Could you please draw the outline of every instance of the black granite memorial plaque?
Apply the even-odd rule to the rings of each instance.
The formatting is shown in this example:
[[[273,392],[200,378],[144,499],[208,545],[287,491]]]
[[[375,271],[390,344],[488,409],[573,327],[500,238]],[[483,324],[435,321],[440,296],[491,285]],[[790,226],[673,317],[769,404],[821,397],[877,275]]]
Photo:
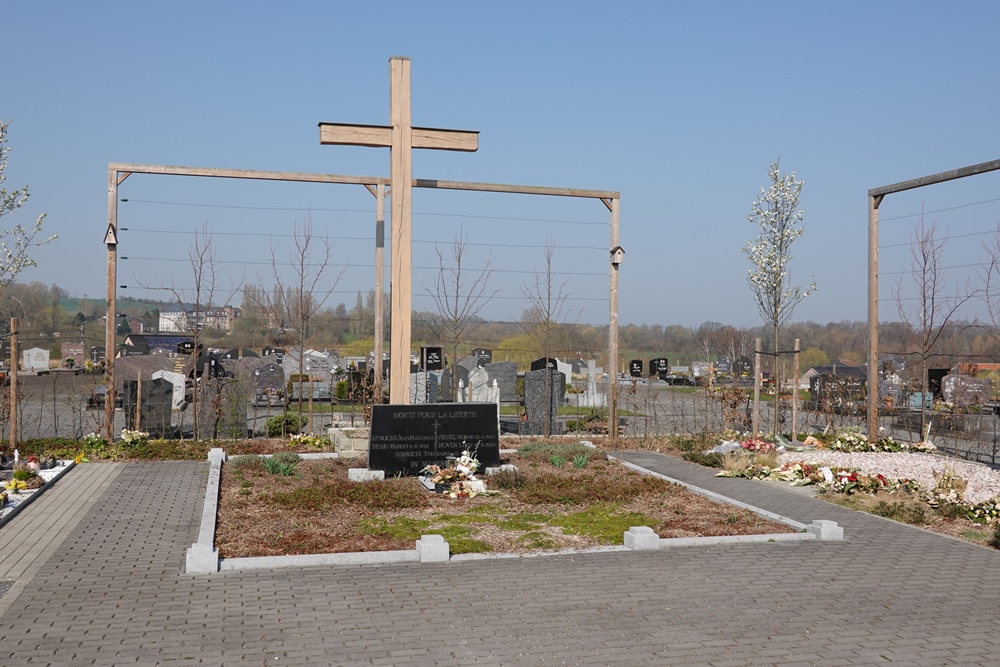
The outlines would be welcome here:
[[[427,465],[444,464],[448,456],[460,456],[463,450],[472,451],[483,467],[500,465],[498,405],[494,403],[442,403],[430,405],[372,405],[369,451],[369,470],[384,470],[386,475],[403,474],[416,474]]]
[[[443,369],[443,356],[441,347],[421,347],[421,355],[423,370],[428,371],[439,371]]]
[[[642,377],[643,368],[642,359],[634,359],[629,362],[629,369],[631,377]]]

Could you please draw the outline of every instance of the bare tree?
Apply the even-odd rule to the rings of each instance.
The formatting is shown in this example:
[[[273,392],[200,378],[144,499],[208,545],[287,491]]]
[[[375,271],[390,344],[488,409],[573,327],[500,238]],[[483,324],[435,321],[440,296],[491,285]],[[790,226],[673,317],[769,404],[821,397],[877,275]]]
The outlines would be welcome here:
[[[566,307],[567,301],[571,294],[567,292],[568,279],[558,283],[553,267],[555,240],[549,235],[544,250],[544,267],[536,271],[532,282],[522,285],[522,292],[531,305],[522,313],[520,324],[524,331],[540,349],[544,358],[550,358],[558,339],[562,337],[564,320],[570,315]],[[545,380],[545,390],[547,401],[551,399],[553,389],[551,385],[551,374],[547,374]],[[549,410],[546,408],[544,426],[545,435],[551,435],[552,426],[549,422]],[[610,377],[612,382],[618,381],[613,368]],[[609,433],[615,433],[614,427],[609,425]]]
[[[424,287],[437,307],[437,313],[430,317],[427,324],[433,333],[448,346],[452,361],[451,401],[457,400],[458,385],[454,370],[457,365],[461,343],[469,339],[485,321],[478,315],[496,294],[497,290],[489,291],[489,282],[493,272],[492,266],[495,259],[492,252],[478,271],[469,271],[466,267],[469,248],[465,234],[460,230],[448,252],[436,246],[439,268],[434,288]]]
[[[331,281],[329,277],[332,254],[332,246],[327,238],[317,236],[313,230],[311,214],[301,226],[297,223],[293,230],[293,244],[288,256],[287,263],[280,260],[278,248],[271,244],[271,267],[274,284],[270,294],[264,290],[254,290],[251,298],[260,299],[258,305],[278,343],[278,338],[291,341],[298,349],[298,369],[299,380],[298,413],[302,415],[303,403],[301,378],[305,375],[304,357],[306,349],[320,333],[314,326],[315,317],[322,311],[342,276],[343,270]],[[313,406],[310,380],[308,407],[310,433],[313,429]],[[291,277],[287,278],[281,268],[284,264],[291,267]]]
[[[899,273],[893,291],[896,300],[900,321],[908,326],[911,346],[918,358],[919,385],[921,389],[921,402],[920,421],[921,437],[926,437],[926,399],[928,391],[928,362],[947,327],[955,321],[962,305],[974,296],[974,292],[967,286],[963,292],[957,286],[953,293],[949,290],[947,274],[942,263],[947,240],[938,236],[937,222],[932,222],[928,227],[922,216],[912,235],[910,270]],[[877,387],[869,387],[869,391],[877,391]]]

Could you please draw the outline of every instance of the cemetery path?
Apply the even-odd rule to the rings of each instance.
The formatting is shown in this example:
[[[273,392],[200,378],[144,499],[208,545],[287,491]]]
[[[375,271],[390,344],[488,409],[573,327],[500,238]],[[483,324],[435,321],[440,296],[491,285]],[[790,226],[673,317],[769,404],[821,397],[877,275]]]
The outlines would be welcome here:
[[[713,665],[988,665],[997,664],[1000,581],[992,573],[1000,563],[998,552],[825,503],[783,487],[745,480],[715,478],[710,470],[657,454],[631,453],[621,457],[659,472],[802,521],[831,518],[845,527],[846,541],[672,548],[650,553],[605,553],[428,564],[378,565],[233,572],[197,576],[183,575],[184,551],[196,539],[207,470],[205,463],[127,463],[0,620],[0,665],[404,665],[605,665],[612,664]]]

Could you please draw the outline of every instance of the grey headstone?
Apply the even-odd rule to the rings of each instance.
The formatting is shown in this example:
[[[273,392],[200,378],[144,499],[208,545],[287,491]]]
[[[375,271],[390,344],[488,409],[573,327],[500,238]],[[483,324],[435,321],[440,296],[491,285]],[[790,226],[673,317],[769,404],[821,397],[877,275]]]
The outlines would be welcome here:
[[[488,371],[484,368],[476,367],[469,375],[469,381],[468,385],[470,389],[472,402],[495,402],[490,400],[490,383]]]
[[[496,379],[500,392],[500,402],[518,402],[517,389],[517,362],[497,362],[488,364],[484,367],[491,381]]]
[[[422,404],[437,402],[439,380],[437,374],[430,372],[425,372],[421,371],[410,375],[410,402]]]
[[[558,408],[562,401],[562,396],[565,389],[565,375],[553,369],[542,369],[525,373],[525,412],[527,419],[527,435],[547,435],[560,434],[560,428],[556,420]]]
[[[249,394],[243,383],[234,378],[214,378],[203,382],[204,388],[199,409],[201,415],[200,428],[202,438],[245,438],[247,434],[247,413]]]
[[[460,379],[463,383],[468,388],[469,369],[461,365],[454,365],[447,368],[442,372],[441,381],[441,397],[444,402],[450,402],[455,400],[456,392],[452,389],[454,381],[457,384]]]

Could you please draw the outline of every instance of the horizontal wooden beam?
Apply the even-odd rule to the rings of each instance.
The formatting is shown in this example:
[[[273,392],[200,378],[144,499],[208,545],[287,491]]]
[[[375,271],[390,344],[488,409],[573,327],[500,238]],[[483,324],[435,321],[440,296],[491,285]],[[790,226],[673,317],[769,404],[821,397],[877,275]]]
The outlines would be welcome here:
[[[320,123],[320,144],[325,145],[352,145],[374,147],[391,147],[391,126],[362,125],[334,123]],[[411,132],[411,147],[417,149],[430,149],[475,152],[478,148],[478,131],[471,131],[412,127]]]
[[[878,197],[894,193],[926,186],[988,172],[1000,169],[1000,160],[995,160],[974,165],[889,185],[871,189],[868,193],[870,197]]]
[[[427,188],[522,194],[605,199],[620,199],[620,192],[534,186],[447,181],[426,179],[414,179],[412,187]]]
[[[375,185],[389,181],[381,177],[351,176],[328,174],[316,174],[292,172],[266,171],[225,169],[117,163],[109,163],[109,170],[127,174],[134,173],[204,177],[303,182],[348,184]]]
[[[382,177],[266,171],[132,164],[128,163],[109,163],[108,169],[121,175],[134,173],[147,174],[246,179],[363,185],[368,186],[381,184],[391,188],[391,179]],[[620,198],[620,192],[538,186],[449,181],[429,179],[412,179],[412,187],[423,188],[571,197],[611,200]]]

